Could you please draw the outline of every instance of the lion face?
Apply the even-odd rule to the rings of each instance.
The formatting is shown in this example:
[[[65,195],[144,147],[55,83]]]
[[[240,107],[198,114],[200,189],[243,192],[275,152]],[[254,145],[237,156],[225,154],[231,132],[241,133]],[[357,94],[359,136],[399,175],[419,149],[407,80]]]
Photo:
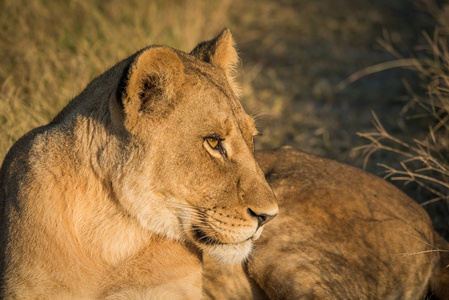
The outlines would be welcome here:
[[[143,226],[152,232],[175,239],[189,241],[221,262],[234,263],[243,260],[250,252],[253,240],[259,238],[264,224],[274,217],[278,210],[275,197],[256,161],[253,152],[253,137],[258,134],[252,118],[245,113],[232,88],[231,71],[237,57],[229,31],[224,31],[217,39],[200,44],[190,55],[165,47],[148,48],[140,54],[129,69],[122,100],[123,112],[121,120],[131,137],[127,161],[117,182],[121,203],[131,215],[135,216]]]

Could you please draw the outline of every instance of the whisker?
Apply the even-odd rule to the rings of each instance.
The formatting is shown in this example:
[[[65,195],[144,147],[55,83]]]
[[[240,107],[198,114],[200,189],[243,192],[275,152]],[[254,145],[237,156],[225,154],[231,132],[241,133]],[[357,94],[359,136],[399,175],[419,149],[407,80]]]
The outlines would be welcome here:
[[[195,226],[207,226],[211,228],[221,228],[218,226],[222,223],[221,222],[212,220],[210,221],[204,221],[203,219],[187,218],[181,218],[182,222],[183,220],[183,224],[193,223],[193,222],[198,224],[195,224]]]
[[[155,208],[154,212],[157,212],[161,209],[167,206],[167,203],[166,202],[164,203],[156,209]]]
[[[409,256],[413,255],[429,253],[436,252],[449,252],[449,250],[441,250],[438,249],[434,250],[427,250],[415,252],[409,253],[405,253],[399,254],[401,256],[406,257],[404,256]]]
[[[168,200],[170,202],[177,205],[184,207],[192,208],[197,209],[202,209],[207,211],[212,209],[210,208],[209,208],[201,206],[194,205],[182,203],[170,201]]]
[[[401,230],[401,231],[418,240],[422,242],[432,248],[434,249],[430,250],[426,250],[414,252],[398,254],[399,255],[404,257],[407,256],[422,254],[438,252],[449,252],[449,250],[438,249],[436,246],[436,245],[430,243],[416,236],[411,234],[408,232],[404,230]]]
[[[434,249],[438,250],[438,247],[437,249],[436,245],[431,244],[428,242],[416,236],[415,236],[404,230],[401,230],[401,231],[418,240],[424,243]]]
[[[259,109],[252,111],[250,115],[255,121],[261,120],[260,119],[268,117],[270,114],[269,112]]]
[[[186,205],[179,203],[171,202],[169,203],[172,207],[184,209],[183,210],[188,212],[193,213],[192,218],[193,216],[207,218],[210,223],[212,220],[218,222],[222,222],[222,221],[213,216],[208,214],[204,211],[203,211],[196,209],[201,207],[194,208],[188,205]],[[211,209],[206,209],[209,210]]]

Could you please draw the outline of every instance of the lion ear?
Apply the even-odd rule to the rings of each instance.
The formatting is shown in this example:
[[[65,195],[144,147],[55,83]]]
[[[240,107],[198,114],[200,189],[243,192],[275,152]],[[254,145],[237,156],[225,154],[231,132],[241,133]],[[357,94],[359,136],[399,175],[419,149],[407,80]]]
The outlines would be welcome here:
[[[123,110],[124,126],[130,130],[139,124],[138,119],[143,115],[151,115],[155,111],[166,113],[167,110],[172,109],[176,94],[184,79],[184,68],[182,63],[175,51],[167,47],[155,47],[153,48],[148,48],[138,53],[125,72],[122,77],[122,81],[119,85],[118,96]]]
[[[236,73],[240,62],[233,37],[230,30],[226,27],[218,36],[211,40],[200,43],[190,52],[190,54],[201,60],[209,63],[224,70],[226,77],[234,92],[238,94],[239,88],[235,81]]]

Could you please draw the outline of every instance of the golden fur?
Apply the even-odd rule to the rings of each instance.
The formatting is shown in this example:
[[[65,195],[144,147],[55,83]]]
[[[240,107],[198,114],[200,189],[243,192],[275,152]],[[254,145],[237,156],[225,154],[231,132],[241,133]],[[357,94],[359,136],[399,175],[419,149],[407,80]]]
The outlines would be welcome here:
[[[449,245],[434,230],[426,212],[411,199],[392,185],[377,177],[355,168],[330,160],[303,153],[288,146],[275,151],[256,152],[256,157],[279,202],[279,215],[265,229],[260,239],[256,242],[255,249],[245,265],[218,266],[206,257],[204,282],[205,294],[210,299],[422,299],[428,289],[440,299],[449,299]]]
[[[250,253],[253,241],[260,236],[263,225],[278,213],[276,199],[254,157],[252,137],[257,134],[253,119],[246,114],[236,97],[232,74],[238,59],[231,33],[225,29],[216,39],[199,44],[190,54],[166,47],[149,47],[122,61],[94,80],[49,124],[31,131],[19,140],[7,154],[0,173],[2,281],[2,298],[11,299],[199,299],[202,293],[202,252],[207,253],[219,261],[227,263],[241,262]]]

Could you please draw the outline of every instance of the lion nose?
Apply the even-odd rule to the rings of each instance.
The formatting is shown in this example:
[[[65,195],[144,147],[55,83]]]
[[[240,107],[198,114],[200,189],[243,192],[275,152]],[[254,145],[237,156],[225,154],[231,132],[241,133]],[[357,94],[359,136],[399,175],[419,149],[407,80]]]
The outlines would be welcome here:
[[[259,214],[255,213],[254,211],[249,208],[248,209],[248,214],[252,217],[257,219],[258,223],[258,227],[265,225],[267,223],[273,219],[276,215],[271,215],[263,213]]]

